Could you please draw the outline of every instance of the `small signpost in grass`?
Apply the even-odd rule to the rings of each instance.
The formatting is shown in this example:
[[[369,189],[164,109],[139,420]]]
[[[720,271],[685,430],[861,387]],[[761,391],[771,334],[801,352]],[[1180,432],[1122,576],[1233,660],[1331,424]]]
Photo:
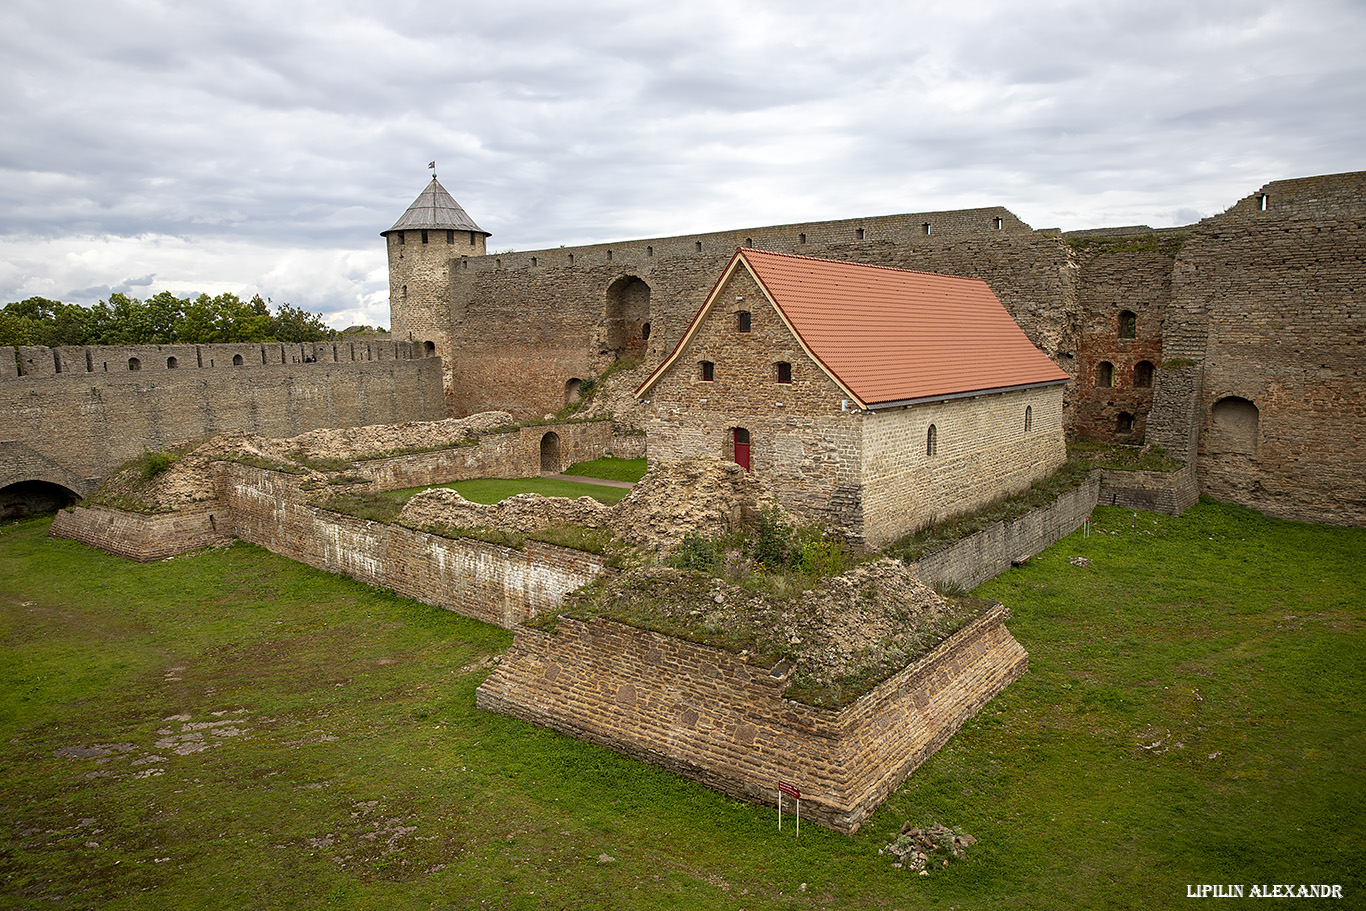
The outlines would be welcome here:
[[[791,797],[796,803],[796,834],[799,838],[800,830],[800,790],[790,783],[779,781],[777,786],[778,790],[778,827],[781,831],[782,823],[782,810],[783,794]]]

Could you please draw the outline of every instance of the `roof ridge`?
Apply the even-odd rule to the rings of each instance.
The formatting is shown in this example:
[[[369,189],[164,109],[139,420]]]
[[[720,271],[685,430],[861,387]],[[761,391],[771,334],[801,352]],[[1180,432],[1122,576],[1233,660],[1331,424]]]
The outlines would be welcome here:
[[[737,247],[737,251],[744,253],[752,252],[772,256],[805,260],[842,266],[849,266],[887,271],[904,274],[926,275],[941,278],[971,281],[983,281],[977,277],[953,275],[872,263],[868,263],[846,260],[839,260],[805,254],[787,253],[779,251],[772,251],[749,247]]]

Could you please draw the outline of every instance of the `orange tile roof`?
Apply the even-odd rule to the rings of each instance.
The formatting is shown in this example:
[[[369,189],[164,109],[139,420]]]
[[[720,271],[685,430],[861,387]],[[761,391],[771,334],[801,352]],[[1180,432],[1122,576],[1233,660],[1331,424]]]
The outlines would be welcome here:
[[[1071,378],[1030,342],[984,281],[979,280],[741,248],[736,254],[674,351],[635,393],[642,396],[688,343],[729,275],[739,266],[747,267],[806,349],[864,408],[1025,386],[1068,382]]]

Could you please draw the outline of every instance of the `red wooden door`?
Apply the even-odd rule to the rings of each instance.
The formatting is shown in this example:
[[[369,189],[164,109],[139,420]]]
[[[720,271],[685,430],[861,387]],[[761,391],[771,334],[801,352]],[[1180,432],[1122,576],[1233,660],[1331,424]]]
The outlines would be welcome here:
[[[744,428],[733,428],[734,461],[746,470],[750,471],[750,433]]]

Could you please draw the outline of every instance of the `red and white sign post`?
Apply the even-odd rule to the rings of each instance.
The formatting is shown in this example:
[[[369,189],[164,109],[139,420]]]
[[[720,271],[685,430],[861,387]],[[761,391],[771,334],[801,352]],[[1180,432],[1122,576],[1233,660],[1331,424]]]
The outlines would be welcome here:
[[[790,783],[779,781],[777,786],[778,790],[778,827],[781,831],[782,823],[782,810],[783,794],[793,798],[796,804],[796,834],[799,838],[800,830],[800,790]]]

